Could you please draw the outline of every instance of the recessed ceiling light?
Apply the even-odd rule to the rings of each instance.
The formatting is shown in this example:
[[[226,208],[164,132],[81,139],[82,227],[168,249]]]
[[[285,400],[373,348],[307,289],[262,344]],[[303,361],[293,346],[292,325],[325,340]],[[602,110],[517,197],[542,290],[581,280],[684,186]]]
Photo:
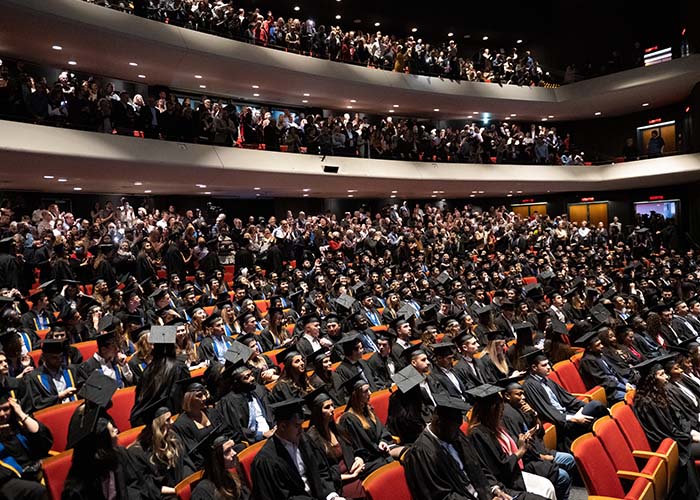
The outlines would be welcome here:
[[[303,197],[309,197],[309,194],[305,194],[307,193],[303,194]]]
[[[599,111],[597,113],[596,111],[594,115],[597,116],[599,116],[603,113]]]
[[[76,63],[78,62],[71,60],[67,62],[69,63],[68,64],[73,66],[78,64]]]
[[[394,113],[394,111],[395,110],[391,109],[390,108],[389,113]]]
[[[301,101],[303,102],[301,103],[308,103],[309,101],[305,99]]]
[[[466,34],[462,37],[465,39],[470,39],[471,37],[471,35],[470,34]]]
[[[259,97],[261,95],[258,93],[253,93],[254,98],[255,97]]]
[[[355,193],[358,191],[355,189],[348,189],[347,192],[350,193]]]
[[[513,196],[512,192],[511,194],[507,194],[507,197],[512,197]]]
[[[256,187],[252,188],[256,191],[258,191],[262,189],[259,187]]]
[[[62,50],[62,46],[58,45],[53,45],[52,48],[53,50],[57,50],[58,51]]]
[[[475,194],[470,194],[469,196],[472,198],[476,196]]]
[[[396,196],[397,195],[393,194],[389,197],[392,198],[396,198]]]
[[[304,93],[303,96],[306,97],[310,97],[310,94],[308,93]]]
[[[479,191],[474,190],[473,192],[472,190],[472,194],[475,194]]]
[[[453,32],[449,32],[447,36],[449,37],[453,37],[454,35],[454,33]]]
[[[434,108],[433,111],[435,112],[439,112],[440,110],[440,108]]]
[[[397,104],[394,104],[393,106],[394,108],[398,108],[401,106]]]
[[[211,195],[212,193],[211,191],[207,191],[203,193],[206,195]]]
[[[378,27],[382,24],[379,22],[375,22],[374,25],[376,27]]]
[[[59,182],[67,182],[67,179],[65,178],[60,178],[56,180]]]
[[[302,191],[304,192],[308,192],[312,190],[309,188],[303,188]]]
[[[128,64],[133,67],[137,67],[138,65],[138,63],[134,62],[129,62]]]
[[[204,84],[200,85],[199,84],[199,88],[204,89],[206,89],[206,85],[202,85]]]
[[[522,39],[518,39],[516,42],[517,44],[521,44],[523,41]]]
[[[414,27],[411,31],[414,33],[418,31],[418,28]]]
[[[647,103],[643,103],[642,106],[645,107],[649,106],[649,105],[648,101]]]
[[[74,189],[72,190],[77,191],[82,191],[82,187],[76,187],[78,186],[72,188]]]
[[[294,6],[293,10],[297,12],[300,11],[300,7],[298,6]]]
[[[352,194],[348,194],[348,198],[354,198],[354,195]]]
[[[541,121],[545,122],[549,119],[547,117],[543,117],[541,120]]]
[[[391,193],[393,194],[395,194],[399,191],[395,190],[392,190]]]
[[[477,111],[472,112],[473,115],[476,115],[480,113]]]
[[[138,76],[137,74],[138,78],[145,79],[146,77],[147,76],[143,74],[139,74]]]
[[[482,39],[484,41],[486,41],[490,38],[487,36],[483,36]]]
[[[477,194],[483,194],[486,192],[481,190],[477,192],[479,193]]]
[[[207,187],[207,185],[205,184],[196,184],[196,187],[201,188],[203,189]]]
[[[548,115],[549,120],[550,119],[553,119],[555,117],[552,115]]]
[[[256,197],[260,197],[261,196],[260,193],[256,193]]]
[[[358,24],[359,24],[363,21],[359,18],[357,18],[353,20],[353,23]]]
[[[506,119],[504,120],[510,120],[510,117],[508,116],[504,118]]]
[[[354,99],[351,99],[350,101],[351,103],[355,103],[358,102]]]
[[[202,75],[195,74],[194,77],[196,79],[201,79],[203,78]]]
[[[54,179],[54,176],[50,175],[44,175],[43,178],[46,179]]]
[[[353,109],[353,106],[349,105],[348,104],[347,109]]]
[[[510,115],[511,117],[515,117],[518,115],[514,113],[511,113]]]
[[[145,195],[146,194],[148,194],[152,193],[152,190],[148,189],[150,190],[144,190]]]
[[[524,192],[521,190],[519,190],[515,192],[518,194],[522,194]]]
[[[255,89],[259,89],[259,85],[252,85],[252,88]]]
[[[342,16],[339,14],[338,13],[335,17],[336,20],[340,20]]]
[[[134,186],[142,186],[143,184],[143,183],[139,181],[135,181],[137,182],[134,182]]]
[[[436,198],[438,196],[436,194],[432,194],[431,196],[432,198]]]

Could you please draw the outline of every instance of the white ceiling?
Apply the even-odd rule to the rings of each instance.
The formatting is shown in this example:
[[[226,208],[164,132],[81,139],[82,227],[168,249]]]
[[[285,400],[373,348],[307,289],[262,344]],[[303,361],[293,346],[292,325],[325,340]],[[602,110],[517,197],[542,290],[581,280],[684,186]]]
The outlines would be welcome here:
[[[646,102],[650,109],[678,102],[687,97],[700,78],[700,54],[646,68],[640,68],[553,89],[522,87],[446,80],[377,70],[330,62],[250,45],[139,18],[77,0],[4,0],[0,26],[0,54],[23,58],[52,66],[69,68],[66,61],[75,60],[80,71],[185,90],[237,97],[254,101],[299,107],[310,106],[338,110],[387,113],[390,109],[403,116],[464,119],[476,111],[489,113],[494,120],[515,114],[517,120],[538,120],[551,115],[555,121],[594,119],[594,112],[601,112],[601,118],[639,111]],[[56,43],[64,49],[58,52],[50,48]],[[129,66],[128,62],[137,62],[137,67]]]

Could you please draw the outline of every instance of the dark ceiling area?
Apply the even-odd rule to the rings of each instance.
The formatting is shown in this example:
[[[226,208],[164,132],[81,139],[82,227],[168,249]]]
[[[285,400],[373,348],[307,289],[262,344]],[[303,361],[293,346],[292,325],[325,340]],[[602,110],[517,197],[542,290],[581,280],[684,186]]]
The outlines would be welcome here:
[[[277,17],[306,19],[311,18],[319,25],[339,25],[344,30],[381,31],[401,38],[412,35],[421,38],[428,43],[437,44],[449,41],[448,33],[452,33],[464,56],[470,56],[486,45],[492,49],[513,47],[519,39],[523,40],[523,47],[531,48],[543,66],[552,71],[563,71],[568,63],[574,62],[580,66],[589,61],[597,66],[609,60],[613,50],[618,50],[624,64],[634,56],[634,46],[637,41],[642,49],[654,46],[664,47],[671,46],[678,50],[681,31],[693,19],[689,0],[668,3],[648,4],[626,0],[558,0],[481,2],[379,2],[371,0],[244,0],[233,3],[250,10],[258,7],[264,16],[269,9]],[[379,28],[375,27],[376,22],[382,23]],[[419,28],[412,34],[412,28]],[[293,10],[296,5],[300,11]]]

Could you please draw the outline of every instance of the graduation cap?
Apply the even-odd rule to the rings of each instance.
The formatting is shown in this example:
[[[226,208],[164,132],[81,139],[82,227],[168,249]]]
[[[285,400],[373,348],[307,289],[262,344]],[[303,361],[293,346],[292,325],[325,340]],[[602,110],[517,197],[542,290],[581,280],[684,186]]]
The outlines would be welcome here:
[[[173,326],[159,326],[155,325],[150,327],[149,340],[150,344],[175,344],[176,342],[177,327]]]
[[[111,402],[112,398],[118,387],[117,381],[105,375],[98,370],[94,370],[89,376],[77,394],[78,398],[84,399],[101,408],[107,408]]]
[[[343,387],[347,394],[351,394],[355,390],[361,387],[366,384],[368,384],[367,380],[363,376],[363,372],[359,372],[354,375],[348,379],[342,382],[341,386]]]
[[[361,292],[364,291],[366,284],[365,282],[359,281],[359,282],[352,286],[351,289],[356,296]]]
[[[633,232],[640,234],[644,234],[648,232],[649,230],[648,228],[644,227],[642,228],[637,229]]]
[[[632,367],[640,373],[641,378],[644,378],[649,375],[659,370],[663,369],[664,364],[670,360],[675,358],[675,354],[667,354],[665,355],[648,359]]]
[[[484,306],[476,309],[475,311],[478,316],[481,316],[491,312],[494,308],[489,304],[488,304]]]
[[[191,448],[187,450],[187,454],[191,456],[200,450],[204,451],[204,450],[213,448],[222,444],[229,440],[228,436],[224,436],[219,432],[222,428],[224,424],[221,422],[216,425],[209,426],[210,431]],[[217,445],[216,443],[217,439],[222,439],[221,443]]]
[[[285,364],[287,361],[295,356],[299,356],[302,355],[295,344],[293,344],[280,352],[276,355],[276,359],[278,364]]]
[[[267,317],[270,318],[277,314],[282,314],[284,313],[284,309],[280,307],[269,307],[267,311]]]
[[[398,316],[390,322],[390,328],[391,328],[395,331],[396,331],[402,326],[409,323],[408,319],[402,316]]]
[[[654,313],[660,314],[668,310],[672,310],[672,305],[668,304],[662,302],[651,308],[651,312],[656,312]]]
[[[451,342],[446,342],[444,341],[439,343],[431,344],[432,352],[437,356],[445,357],[446,356],[453,355],[455,350],[455,345]]]
[[[113,343],[117,342],[116,334],[114,330],[97,335],[96,340],[98,348],[107,346]]]
[[[459,324],[459,322],[456,317],[452,316],[445,316],[440,322],[440,326],[442,330],[445,330],[451,322],[455,322],[455,323]]]
[[[555,276],[554,272],[550,271],[546,271],[541,273],[537,276],[538,281],[545,281],[554,278]]]
[[[406,393],[421,383],[426,378],[410,364],[392,376],[392,381],[394,382],[401,393]]]
[[[0,251],[5,252],[9,252],[9,250],[11,246],[14,242],[14,236],[10,236],[2,239],[0,239]]]
[[[586,348],[595,342],[598,338],[598,332],[595,330],[588,332],[578,338],[574,343],[575,346],[582,347]]]
[[[422,344],[417,344],[411,346],[407,348],[402,351],[401,355],[406,361],[410,362],[414,357],[419,355],[426,354],[423,348]]]
[[[437,283],[441,285],[446,286],[446,285],[453,280],[447,271],[442,271],[438,276],[436,279]]]
[[[562,335],[567,335],[568,333],[568,329],[565,323],[561,322],[558,318],[552,318],[552,330],[555,334]]]
[[[225,362],[235,365],[241,363],[245,364],[249,361],[254,352],[253,350],[241,341],[238,340],[231,343],[224,355]],[[277,359],[280,363],[280,356],[278,353]]]
[[[500,394],[503,390],[503,388],[499,386],[490,384],[483,384],[466,391],[468,395],[478,402],[483,401],[487,399],[492,398]]]
[[[8,402],[9,398],[12,397],[12,393],[11,389],[5,386],[0,386],[0,405],[2,405]]]
[[[337,340],[337,345],[340,346],[344,354],[347,355],[351,353],[354,349],[357,343],[360,342],[360,338],[358,334],[349,334],[346,335],[338,341]]]
[[[408,320],[414,317],[415,317],[415,309],[411,306],[407,304],[403,304],[398,310],[397,313],[397,317],[403,317]]]
[[[445,394],[439,394],[435,393],[433,397],[435,401],[436,405],[435,407],[437,411],[449,412],[453,413],[458,412],[462,415],[466,413],[469,409],[469,404],[459,398],[455,398]]]
[[[316,322],[320,323],[320,319],[317,313],[310,313],[301,317],[300,320],[303,326]]]
[[[200,375],[195,377],[190,377],[183,379],[177,381],[176,383],[184,388],[184,393],[191,392],[205,392],[206,388],[203,383],[204,379],[204,375]]]
[[[515,306],[516,305],[512,302],[507,300],[505,300],[501,302],[500,306],[501,310],[512,311],[514,310]]]
[[[533,349],[518,358],[524,360],[527,364],[529,366],[533,364],[536,364],[544,360],[548,359],[545,353],[542,349]]]
[[[42,353],[47,354],[62,354],[64,351],[64,341],[55,339],[44,339],[41,344]]]
[[[544,295],[543,289],[539,283],[532,283],[522,287],[526,297],[534,298],[536,297],[540,297]]]
[[[211,328],[216,321],[221,319],[221,316],[217,313],[215,312],[210,315],[203,321],[203,326]]]
[[[426,321],[436,320],[437,316],[438,309],[438,305],[433,303],[428,305],[421,309],[420,316]]]
[[[514,376],[512,377],[508,377],[500,379],[495,383],[504,390],[511,390],[515,388],[522,388],[522,385],[520,383],[523,377],[521,376]]]
[[[331,356],[331,352],[323,348],[316,351],[307,357],[307,362],[314,366],[321,363],[324,359]]]
[[[277,422],[289,420],[295,416],[303,416],[303,406],[304,400],[299,398],[294,398],[275,403],[270,405],[275,419]]]
[[[602,304],[597,304],[591,308],[590,311],[592,318],[598,323],[602,324],[606,322],[610,317],[610,311]]]
[[[88,312],[90,308],[94,307],[101,308],[101,304],[96,300],[92,297],[87,295],[83,295],[80,299],[80,304],[78,309],[81,313],[81,316],[86,317]]]
[[[340,308],[347,312],[351,311],[354,305],[358,301],[352,297],[346,294],[341,294],[335,301],[336,305]]]
[[[500,330],[493,330],[495,331],[490,331],[486,333],[487,339],[489,342],[499,340],[504,340],[506,339],[506,335],[504,331]]]
[[[161,299],[167,295],[168,291],[167,290],[163,288],[157,287],[151,294],[149,297],[151,299],[155,302]]]
[[[192,318],[198,309],[204,311],[204,309],[200,304],[196,304],[194,305],[189,307],[185,309],[186,314],[187,312],[188,317]]]
[[[473,334],[467,329],[460,331],[453,339],[453,343],[457,346],[461,346],[467,341],[475,338]]]
[[[78,426],[73,432],[69,434],[66,445],[68,449],[73,449],[82,444],[87,444],[89,443],[88,439],[94,436],[98,421],[103,413],[100,407],[96,406],[90,406],[86,405],[82,407],[82,413],[79,417]],[[108,420],[103,418],[106,423]]]
[[[379,331],[375,332],[375,333],[377,340],[383,340],[387,341],[391,343],[392,342],[396,339],[396,335],[391,331],[387,329],[386,331]]]
[[[332,399],[325,384],[310,392],[304,396],[304,400],[309,408],[315,407],[320,405],[327,401]]]
[[[4,332],[0,334],[0,344],[5,346],[11,341],[20,336],[19,332],[13,328],[9,328]]]

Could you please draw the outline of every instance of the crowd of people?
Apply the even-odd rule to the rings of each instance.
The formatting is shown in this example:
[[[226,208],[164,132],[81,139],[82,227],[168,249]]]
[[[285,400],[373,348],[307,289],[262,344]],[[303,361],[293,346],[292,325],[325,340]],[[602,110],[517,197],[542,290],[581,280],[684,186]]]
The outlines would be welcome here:
[[[6,61],[0,68],[0,115],[45,124],[139,137],[226,146],[261,147],[273,151],[368,158],[420,161],[560,165],[584,165],[584,154],[573,144],[569,134],[561,135],[556,127],[543,124],[522,125],[508,121],[486,123],[479,121],[439,128],[429,121],[389,116],[383,117],[354,114],[331,114],[326,117],[319,113],[297,113],[286,110],[274,112],[266,107],[238,106],[225,100],[204,96],[198,101],[163,90],[156,95],[142,95],[116,89],[113,82],[92,77],[80,77],[67,71],[61,72],[56,82],[34,77],[28,67],[20,62],[14,65]]]
[[[77,399],[83,400],[72,419],[67,438],[74,455],[63,495],[65,499],[157,498],[174,494],[174,486],[193,471],[204,470],[203,480],[194,488],[193,498],[364,498],[361,480],[384,465],[400,459],[413,498],[491,498],[568,499],[575,463],[568,445],[609,411],[603,403],[580,401],[548,377],[551,365],[583,350],[579,371],[588,388],[604,387],[608,407],[636,388],[634,409],[653,446],[669,436],[677,440],[682,462],[673,494],[692,499],[698,492],[693,460],[700,458],[700,343],[700,272],[695,251],[679,249],[674,223],[656,214],[628,232],[618,220],[596,227],[538,213],[524,219],[502,207],[489,209],[387,206],[375,214],[363,209],[340,216],[330,213],[228,221],[224,213],[203,216],[201,211],[154,210],[122,199],[118,207],[110,202],[79,218],[52,205],[24,215],[3,202],[0,220],[0,420],[4,449],[0,471],[0,497],[43,499],[39,461],[51,449],[52,432],[33,417],[35,411]],[[115,445],[118,430],[106,410],[116,389],[136,385],[130,425],[146,427],[127,450]],[[238,450],[265,441],[252,464],[250,484],[237,468]],[[386,416],[379,417],[370,403],[373,392],[393,387]],[[543,445],[542,423],[555,425],[558,439],[556,450]],[[86,360],[72,344],[95,339],[98,352]],[[38,366],[28,353],[42,350]],[[202,377],[190,378],[191,370],[204,370]]]
[[[132,10],[126,2],[93,2],[161,22],[263,46],[330,60],[398,72],[442,77],[459,80],[533,86],[551,84],[551,78],[528,49],[520,52],[518,48],[492,50],[485,47],[472,57],[464,57],[454,40],[432,44],[416,36],[399,37],[379,31],[370,34],[357,29],[344,30],[339,26],[316,25],[313,19],[301,20],[295,17],[274,17],[270,10],[263,14],[258,7],[249,12],[230,3],[186,0],[178,2],[161,2],[153,0],[136,1]]]

